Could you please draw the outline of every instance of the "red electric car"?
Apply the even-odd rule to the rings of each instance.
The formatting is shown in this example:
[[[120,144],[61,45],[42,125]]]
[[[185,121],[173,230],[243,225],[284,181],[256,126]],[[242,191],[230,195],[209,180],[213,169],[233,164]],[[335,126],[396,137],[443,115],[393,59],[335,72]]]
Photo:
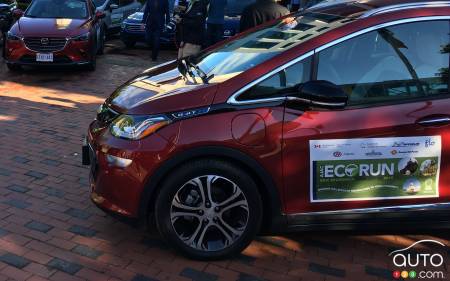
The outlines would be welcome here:
[[[20,17],[7,34],[4,55],[9,70],[17,70],[23,65],[84,65],[94,71],[96,67],[96,56],[103,53],[105,37],[101,27],[101,19],[105,15],[97,11],[91,0],[63,0],[59,1],[45,0],[34,0],[24,13],[18,10],[14,12],[16,17]]]
[[[371,229],[383,226],[402,228],[450,227],[450,119],[449,66],[450,2],[419,2],[392,0],[368,0],[364,1],[338,1],[323,4],[254,29],[198,55],[150,69],[117,89],[99,109],[96,120],[91,124],[84,148],[84,162],[91,165],[91,198],[97,206],[112,213],[146,222],[154,219],[160,234],[185,255],[198,259],[211,259],[224,257],[243,250],[257,234],[299,230],[349,230],[358,228]]]

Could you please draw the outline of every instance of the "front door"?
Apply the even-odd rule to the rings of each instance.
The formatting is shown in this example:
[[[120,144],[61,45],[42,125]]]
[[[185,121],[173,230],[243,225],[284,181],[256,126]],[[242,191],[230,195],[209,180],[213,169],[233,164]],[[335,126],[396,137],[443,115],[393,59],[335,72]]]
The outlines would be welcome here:
[[[450,202],[450,149],[450,98],[448,90],[449,80],[449,22],[444,20],[412,22],[380,29],[355,37],[316,53],[316,66],[317,80],[327,80],[343,88],[349,95],[348,107],[339,110],[315,109],[304,110],[295,105],[287,105],[283,130],[284,145],[283,156],[283,167],[285,183],[285,213],[290,214],[302,214],[321,212]]]

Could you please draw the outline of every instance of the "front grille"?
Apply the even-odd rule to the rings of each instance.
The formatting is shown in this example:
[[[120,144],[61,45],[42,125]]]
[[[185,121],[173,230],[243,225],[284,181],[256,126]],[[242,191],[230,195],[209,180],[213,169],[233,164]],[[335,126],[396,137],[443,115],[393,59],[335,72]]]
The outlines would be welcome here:
[[[127,24],[125,27],[126,30],[130,32],[137,33],[144,32],[144,30],[142,28],[141,24]]]
[[[37,52],[46,53],[50,53],[60,51],[64,49],[68,40],[65,38],[58,38],[36,37],[27,37],[29,38],[24,38],[24,42],[27,48],[33,51]]]

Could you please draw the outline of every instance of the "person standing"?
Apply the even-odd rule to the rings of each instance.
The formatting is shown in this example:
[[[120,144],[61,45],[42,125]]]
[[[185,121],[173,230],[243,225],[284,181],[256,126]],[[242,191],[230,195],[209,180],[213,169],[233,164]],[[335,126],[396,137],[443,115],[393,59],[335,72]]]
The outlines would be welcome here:
[[[276,19],[289,14],[290,12],[287,8],[279,4],[278,4],[276,0],[257,0],[256,2],[246,7],[243,12],[241,17],[240,24],[240,32],[245,31],[263,23]]]
[[[209,7],[207,22],[207,42],[208,46],[214,45],[219,42],[223,39],[224,26],[225,20],[225,9],[227,4],[227,0],[210,0]]]
[[[169,22],[170,18],[169,5],[168,0],[148,0],[144,11],[143,20],[143,24],[145,24],[146,35],[146,39],[148,43],[152,46],[152,61],[156,61],[158,57],[160,46],[160,38],[161,34],[165,27]]]
[[[191,0],[189,5],[186,11],[179,16],[176,16],[176,21],[179,22],[180,34],[180,43],[178,55],[179,59],[194,55],[200,52],[203,44],[204,44],[205,34],[206,18],[208,10],[208,2],[205,0]]]

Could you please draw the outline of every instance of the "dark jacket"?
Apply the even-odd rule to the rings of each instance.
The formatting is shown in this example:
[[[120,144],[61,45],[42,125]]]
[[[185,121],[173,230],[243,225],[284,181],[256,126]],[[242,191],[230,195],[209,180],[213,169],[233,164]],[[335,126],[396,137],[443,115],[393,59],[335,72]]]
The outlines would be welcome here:
[[[210,24],[224,24],[225,20],[225,11],[227,4],[227,0],[210,0],[209,3],[209,7],[207,23]]]
[[[182,20],[181,23],[181,41],[185,43],[189,43],[197,45],[203,45],[204,43],[206,19],[208,11],[208,1],[204,0],[197,0],[189,6],[185,13],[181,15]]]
[[[240,24],[240,31],[244,31],[266,22],[276,19],[289,14],[290,12],[289,10],[281,5],[277,4],[274,0],[258,0],[257,2],[246,7],[243,12],[241,17]]]
[[[147,25],[146,29],[148,30],[159,29],[163,29],[164,25],[169,23],[170,17],[168,0],[148,0],[146,4],[144,12],[143,21]]]

